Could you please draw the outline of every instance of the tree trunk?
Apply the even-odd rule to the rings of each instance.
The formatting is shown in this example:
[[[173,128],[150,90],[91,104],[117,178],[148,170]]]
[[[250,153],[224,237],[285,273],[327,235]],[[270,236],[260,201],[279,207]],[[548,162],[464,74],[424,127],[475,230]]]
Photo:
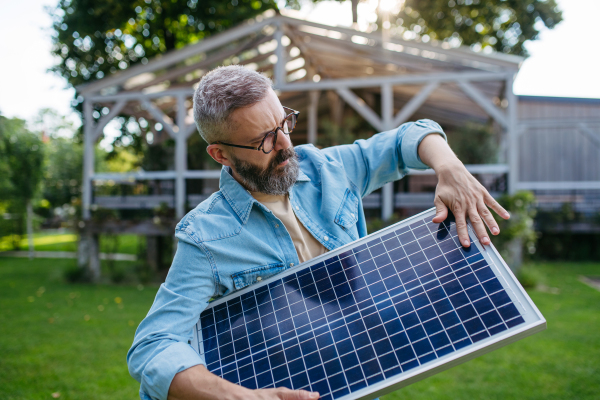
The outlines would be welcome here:
[[[29,259],[33,259],[34,257],[34,252],[33,229],[33,218],[32,201],[28,199],[27,204],[27,231],[28,241]]]

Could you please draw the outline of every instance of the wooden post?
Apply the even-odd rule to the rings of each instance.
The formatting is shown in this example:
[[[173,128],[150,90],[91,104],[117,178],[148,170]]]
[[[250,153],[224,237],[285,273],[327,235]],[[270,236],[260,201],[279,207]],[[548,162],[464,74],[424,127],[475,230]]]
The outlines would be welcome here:
[[[99,282],[101,275],[101,266],[99,254],[99,234],[88,233],[89,258],[88,269],[91,280],[96,283]]]
[[[90,220],[90,208],[92,196],[92,182],[91,182],[94,166],[94,150],[93,129],[94,129],[92,113],[93,109],[93,103],[89,100],[84,100],[83,106],[84,116],[84,144],[83,167],[82,200],[82,216],[84,220]]]
[[[315,144],[317,139],[318,121],[318,103],[320,95],[320,91],[310,91],[309,94],[308,117],[308,125],[307,142],[311,144]]]
[[[386,84],[381,86],[382,125],[385,131],[390,130],[394,128],[393,123],[393,89],[391,84]],[[394,201],[393,182],[389,182],[382,187],[381,198],[382,199],[381,204],[382,208],[381,212],[381,216],[384,221],[389,220],[392,216],[394,208]]]
[[[518,120],[518,103],[513,91],[514,74],[507,78],[505,90],[505,97],[508,102],[507,124],[506,128],[508,137],[508,162],[509,166],[508,181],[508,190],[510,195],[516,193],[519,176],[519,153]]]
[[[186,115],[185,102],[185,98],[182,94],[177,97],[177,119],[176,123],[178,128],[175,139],[176,143],[175,159],[176,175],[175,206],[176,212],[176,216],[178,219],[183,217],[185,213],[185,201],[186,193],[184,173],[187,168],[187,136],[185,130],[185,119]]]

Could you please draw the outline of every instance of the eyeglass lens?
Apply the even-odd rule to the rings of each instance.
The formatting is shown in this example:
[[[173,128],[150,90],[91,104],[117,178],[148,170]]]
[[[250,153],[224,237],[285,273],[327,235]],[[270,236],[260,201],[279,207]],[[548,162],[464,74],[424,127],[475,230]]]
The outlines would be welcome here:
[[[265,138],[263,142],[263,146],[262,148],[265,153],[271,152],[276,142],[276,138],[277,132],[270,132]],[[289,134],[294,129],[296,122],[296,117],[293,113],[286,118],[282,127],[284,133]]]

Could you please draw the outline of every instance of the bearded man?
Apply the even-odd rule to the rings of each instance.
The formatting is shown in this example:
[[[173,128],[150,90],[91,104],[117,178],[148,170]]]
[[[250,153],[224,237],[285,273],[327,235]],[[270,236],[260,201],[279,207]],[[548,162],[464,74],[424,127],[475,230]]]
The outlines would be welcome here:
[[[271,389],[249,390],[210,373],[205,366],[205,361],[190,345],[195,324],[211,299],[230,294],[367,235],[362,198],[387,183],[402,178],[410,169],[434,168],[438,179],[435,200],[437,212],[433,221],[438,224],[447,218],[449,208],[453,211],[461,243],[469,247],[466,217],[470,218],[479,240],[484,244],[490,243],[485,224],[494,235],[500,232],[488,206],[506,219],[509,215],[471,175],[448,147],[443,130],[437,123],[427,120],[404,124],[398,128],[349,145],[336,146],[320,150],[311,145],[292,146],[289,135],[294,129],[299,113],[281,105],[268,78],[238,65],[214,69],[203,77],[194,95],[194,117],[200,133],[208,144],[207,151],[214,160],[223,165],[219,190],[186,215],[176,227],[178,247],[166,281],[161,286],[149,313],[139,326],[127,357],[130,374],[141,383],[140,395],[142,399],[274,399],[287,400],[316,399],[320,394],[304,390],[285,389],[274,382]]]

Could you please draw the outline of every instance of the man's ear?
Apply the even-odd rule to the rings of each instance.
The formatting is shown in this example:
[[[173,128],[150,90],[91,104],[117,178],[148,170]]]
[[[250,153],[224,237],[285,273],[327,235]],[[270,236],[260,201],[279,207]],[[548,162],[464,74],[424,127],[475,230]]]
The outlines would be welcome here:
[[[231,162],[228,156],[219,144],[212,144],[208,146],[207,146],[206,150],[209,155],[217,162],[223,165],[230,167],[232,166]]]

